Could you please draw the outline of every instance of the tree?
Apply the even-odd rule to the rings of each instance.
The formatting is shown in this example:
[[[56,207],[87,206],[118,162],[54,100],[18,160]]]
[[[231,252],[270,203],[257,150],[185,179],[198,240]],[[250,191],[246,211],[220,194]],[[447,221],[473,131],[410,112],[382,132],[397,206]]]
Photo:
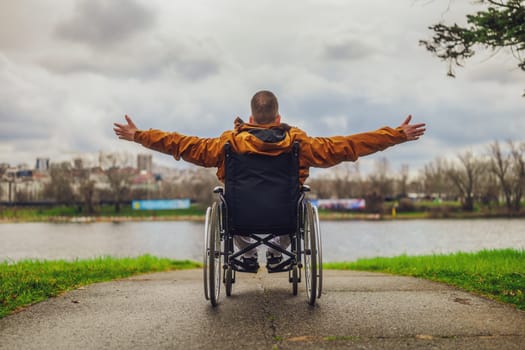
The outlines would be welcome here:
[[[509,140],[508,145],[510,150],[505,154],[502,150],[498,142],[496,142],[490,145],[491,161],[491,170],[497,177],[504,197],[506,206],[509,213],[515,212],[519,212],[521,207],[521,201],[525,184],[525,161],[524,156],[525,144],[518,146]]]
[[[424,190],[426,195],[432,197],[436,196],[437,198],[442,199],[446,195],[450,194],[450,180],[446,175],[448,171],[449,166],[445,160],[441,158],[437,158],[432,162],[425,165],[423,169],[421,174],[423,185]]]
[[[109,184],[111,194],[115,207],[115,212],[118,213],[120,212],[120,208],[121,202],[130,196],[126,196],[130,193],[130,186],[131,178],[135,175],[133,168],[124,168],[112,167],[107,170],[106,174]]]
[[[90,169],[84,168],[86,169],[81,169],[79,179],[79,195],[81,199],[84,204],[84,212],[89,215],[93,214],[95,210],[94,211],[94,206],[95,188],[96,182],[91,179],[91,173]]]
[[[449,64],[448,75],[454,77],[454,66],[462,67],[465,60],[475,55],[474,46],[481,46],[494,51],[504,48],[509,48],[519,62],[518,67],[525,72],[525,58],[520,55],[525,49],[525,0],[478,0],[481,5],[488,5],[486,9],[467,16],[468,27],[462,27],[457,24],[449,25],[439,23],[428,27],[435,32],[431,40],[420,40],[420,44],[425,46],[427,50]]]
[[[383,157],[375,161],[374,171],[369,176],[369,182],[374,192],[380,195],[382,198],[387,197],[393,197],[393,188],[394,180],[392,176],[390,176],[390,167],[387,158]]]
[[[409,169],[409,165],[407,164],[401,164],[400,175],[399,173],[398,184],[399,184],[398,193],[401,197],[406,197],[407,195],[408,190],[407,189],[408,185]]]
[[[477,159],[471,152],[467,152],[458,156],[461,166],[459,167],[454,167],[448,170],[447,174],[452,181],[463,198],[463,208],[468,211],[473,211],[474,207],[474,196],[478,188],[480,177],[484,169],[484,163]]]
[[[74,200],[74,194],[72,184],[73,180],[71,164],[68,162],[63,162],[58,164],[52,164],[49,169],[50,181],[46,186],[44,190],[45,195],[59,203],[71,204]]]
[[[479,192],[481,203],[485,206],[492,210],[492,204],[498,204],[501,192],[497,177],[491,170],[491,163],[490,159],[486,161],[485,167],[489,171],[483,171],[480,177],[479,182]]]
[[[99,163],[105,165],[110,165],[105,171],[105,173],[109,186],[109,195],[115,206],[115,212],[120,213],[120,205],[123,200],[129,199],[131,192],[131,180],[136,174],[136,170],[126,165],[131,163],[131,156],[127,153],[113,153],[111,154],[105,154],[100,156]]]

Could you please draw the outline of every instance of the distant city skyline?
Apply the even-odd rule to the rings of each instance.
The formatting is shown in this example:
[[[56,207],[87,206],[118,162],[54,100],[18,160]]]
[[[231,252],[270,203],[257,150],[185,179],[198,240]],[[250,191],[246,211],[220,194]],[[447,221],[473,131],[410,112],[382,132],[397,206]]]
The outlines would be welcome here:
[[[138,145],[117,140],[113,134],[112,122],[123,121],[123,114],[130,114],[141,129],[154,128],[213,138],[232,126],[236,115],[248,119],[250,97],[259,89],[270,89],[279,97],[283,121],[306,130],[312,136],[350,134],[376,129],[385,125],[396,126],[410,113],[416,122],[427,122],[428,132],[420,141],[398,146],[361,160],[362,169],[372,169],[375,161],[386,156],[395,172],[404,163],[417,170],[439,156],[451,159],[468,149],[482,154],[492,141],[523,140],[525,99],[521,97],[525,75],[517,68],[512,54],[503,50],[493,57],[481,52],[456,71],[457,79],[446,78],[447,64],[430,55],[418,42],[431,36],[428,26],[441,21],[465,23],[465,15],[480,8],[472,2],[359,0],[267,1],[255,4],[229,0],[225,1],[174,2],[137,0],[29,0],[0,2],[0,43],[0,162],[34,165],[37,157],[48,158],[53,162],[71,159],[80,154],[97,154],[101,149],[108,152],[149,153]],[[167,155],[151,152],[153,163],[174,168],[191,167]]]

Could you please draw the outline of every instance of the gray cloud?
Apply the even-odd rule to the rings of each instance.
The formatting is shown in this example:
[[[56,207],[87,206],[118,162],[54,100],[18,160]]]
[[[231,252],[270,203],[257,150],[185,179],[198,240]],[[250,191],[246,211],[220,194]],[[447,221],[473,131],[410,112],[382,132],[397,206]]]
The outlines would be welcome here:
[[[281,105],[286,108],[289,115],[298,117],[297,122],[307,127],[310,135],[316,136],[345,135],[372,130],[379,128],[390,122],[397,123],[401,123],[398,119],[392,120],[391,116],[397,114],[396,110],[400,110],[397,106],[375,103],[371,101],[342,92],[341,93],[331,91],[326,93],[317,93],[307,94],[297,97],[293,101],[284,96]],[[397,117],[401,119],[402,115]]]
[[[32,116],[26,112],[20,110],[16,107],[17,101],[8,101],[1,99],[0,120],[0,140],[4,141],[19,141],[17,142],[28,140],[44,140],[49,137],[49,125],[45,122],[37,118]]]
[[[505,64],[494,64],[488,65],[482,70],[474,70],[476,71],[462,69],[461,71],[457,70],[458,79],[464,74],[474,82],[493,82],[501,84],[509,84],[513,83],[522,84],[525,80],[525,73],[517,65],[517,60],[514,67],[508,62]]]
[[[200,79],[205,78],[218,72],[220,65],[216,62],[209,59],[204,59],[200,60],[186,61],[176,63],[175,68],[176,70],[181,72],[182,75],[188,79],[192,80],[196,80]]]
[[[216,74],[222,69],[221,54],[212,42],[202,42],[186,38],[180,39],[175,38],[171,40],[155,38],[152,34],[153,40],[146,42],[139,42],[131,41],[126,45],[110,50],[92,49],[88,47],[72,49],[68,46],[59,48],[53,51],[48,52],[40,57],[40,65],[51,72],[59,74],[92,73],[103,75],[109,77],[121,78],[156,79],[163,76],[177,76],[187,80],[201,80]]]
[[[332,60],[356,60],[365,58],[370,56],[375,53],[375,49],[370,46],[359,39],[350,38],[348,39],[344,39],[334,42],[327,43],[324,48],[323,56],[327,59]]]
[[[123,41],[139,33],[152,27],[155,19],[154,13],[150,10],[134,1],[122,0],[114,0],[110,1],[98,0],[83,0],[77,4],[76,12],[73,17],[69,20],[59,24],[56,28],[56,34],[59,38],[75,42],[84,43],[96,47],[106,47]]]

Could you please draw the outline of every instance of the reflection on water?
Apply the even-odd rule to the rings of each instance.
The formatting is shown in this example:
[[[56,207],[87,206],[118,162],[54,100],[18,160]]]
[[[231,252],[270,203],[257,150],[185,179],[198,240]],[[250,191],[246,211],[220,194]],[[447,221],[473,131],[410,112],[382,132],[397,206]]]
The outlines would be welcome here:
[[[16,224],[0,224],[0,260],[17,260],[25,258],[52,259],[64,259],[87,258],[106,255],[117,256],[135,256],[148,253],[153,255],[178,259],[201,260],[204,223],[178,222],[144,222],[69,224],[32,223]],[[525,249],[525,219],[507,220],[481,220],[429,220],[395,221],[322,221],[321,225],[323,237],[323,257],[325,261],[334,261],[353,260],[363,257],[400,255],[404,253],[412,255],[461,251],[474,251],[487,248],[508,248]]]

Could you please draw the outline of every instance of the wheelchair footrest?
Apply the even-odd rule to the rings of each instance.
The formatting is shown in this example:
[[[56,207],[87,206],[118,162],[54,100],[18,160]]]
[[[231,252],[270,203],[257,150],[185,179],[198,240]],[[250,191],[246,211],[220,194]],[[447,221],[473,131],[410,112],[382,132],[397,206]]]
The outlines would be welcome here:
[[[268,266],[266,266],[268,273],[274,273],[291,271],[293,267],[293,266],[290,262],[286,261],[281,264],[273,268],[271,268]]]
[[[258,268],[257,270],[250,269],[245,266],[241,261],[234,259],[232,260],[231,261],[231,265],[233,270],[238,272],[251,273],[256,273],[258,272]]]

